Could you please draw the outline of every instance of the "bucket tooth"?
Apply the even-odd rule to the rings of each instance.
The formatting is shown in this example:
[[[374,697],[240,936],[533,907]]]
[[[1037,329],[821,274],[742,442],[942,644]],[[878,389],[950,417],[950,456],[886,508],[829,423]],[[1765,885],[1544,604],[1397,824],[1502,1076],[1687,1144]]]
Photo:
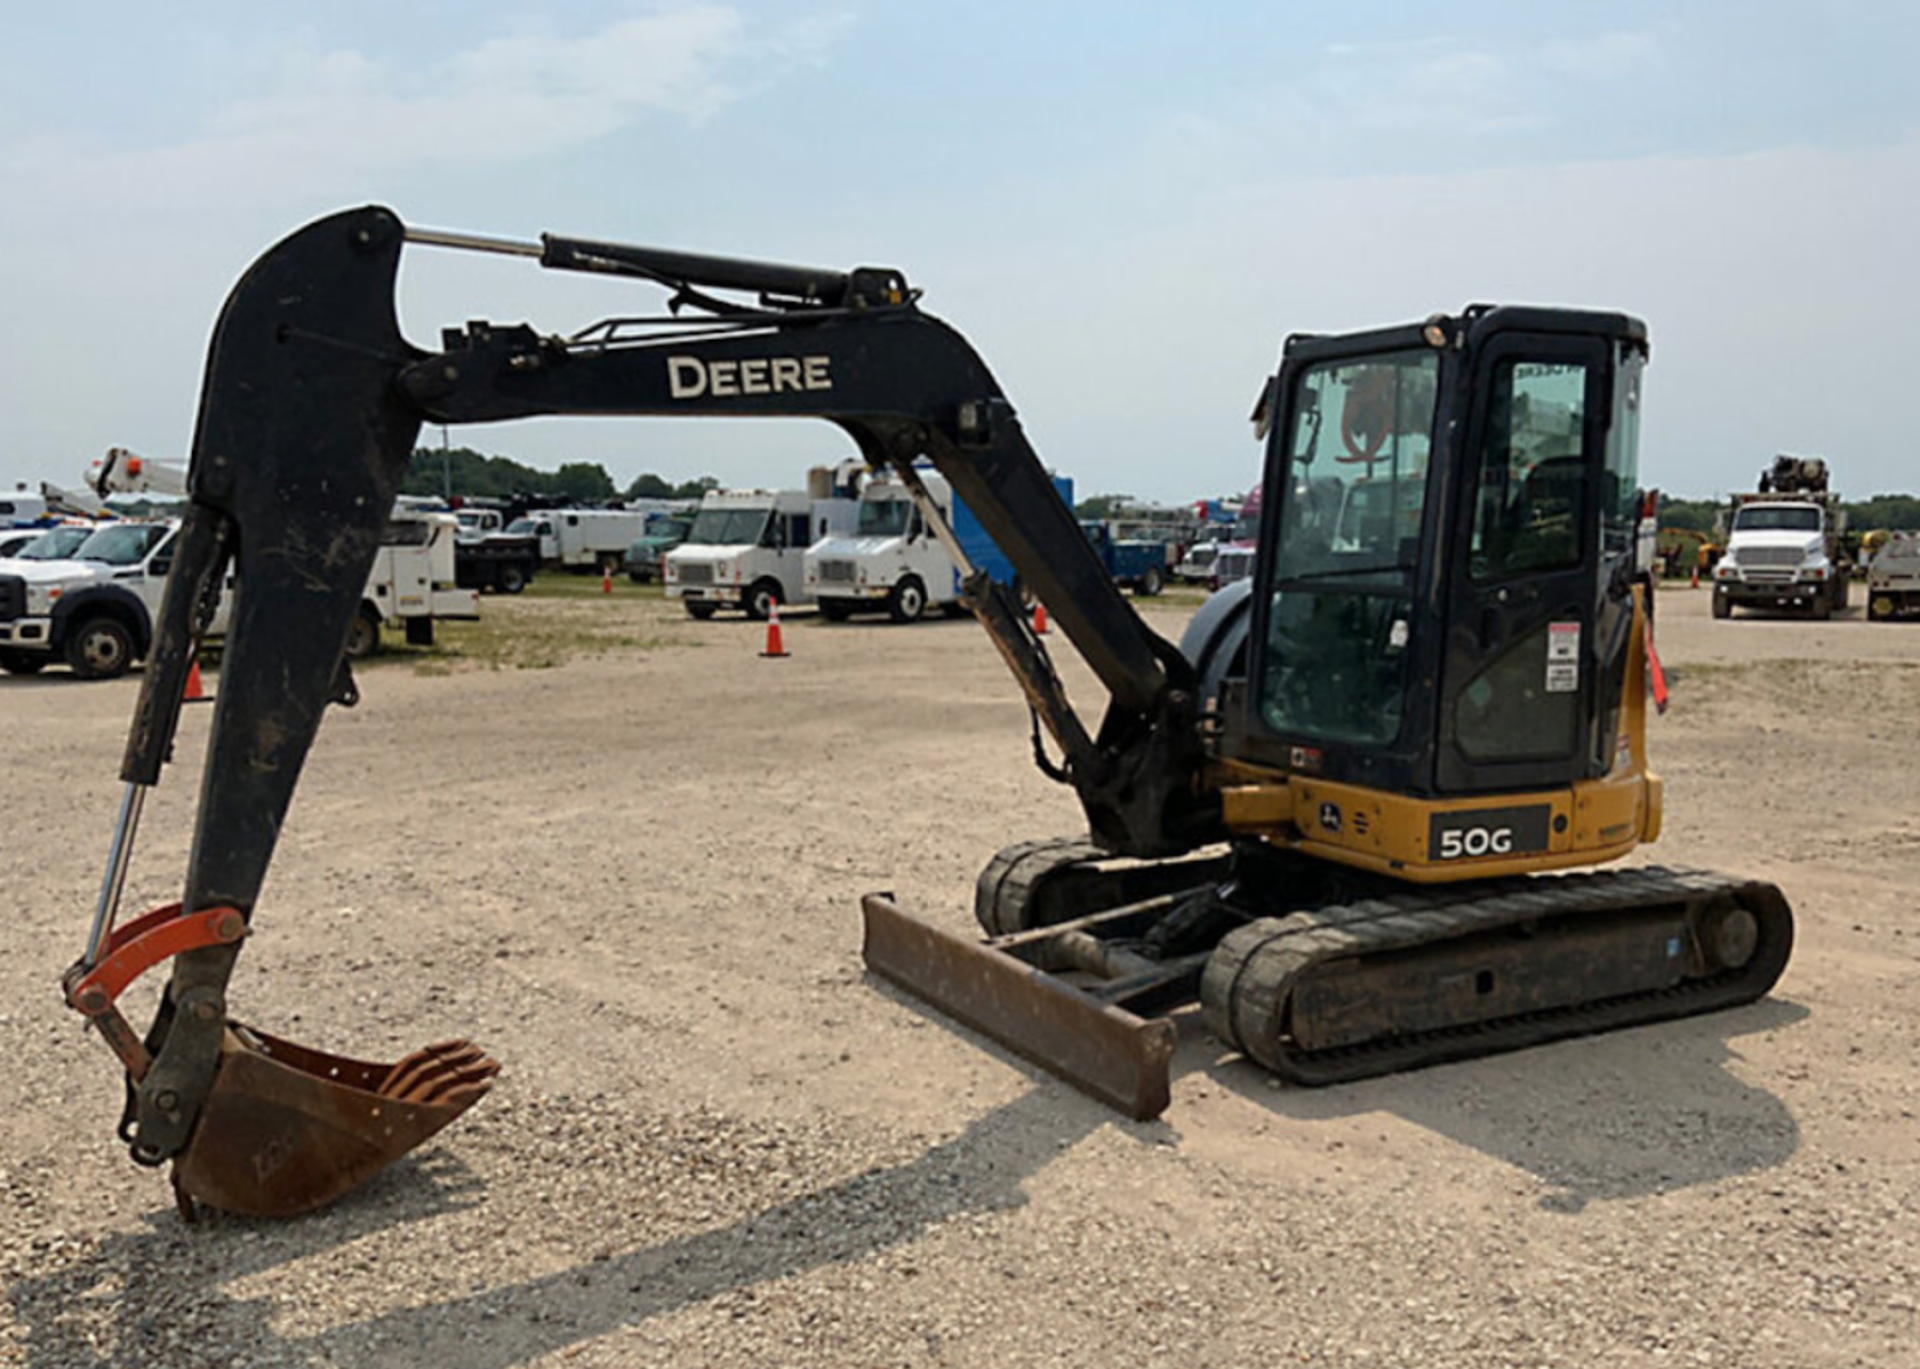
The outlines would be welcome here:
[[[449,1041],[430,1046],[390,1064],[328,1054],[233,1023],[224,1036],[213,1086],[188,1144],[175,1161],[174,1181],[177,1191],[206,1206],[249,1216],[292,1216],[320,1207],[359,1185],[440,1131],[486,1093],[500,1066],[468,1041]]]

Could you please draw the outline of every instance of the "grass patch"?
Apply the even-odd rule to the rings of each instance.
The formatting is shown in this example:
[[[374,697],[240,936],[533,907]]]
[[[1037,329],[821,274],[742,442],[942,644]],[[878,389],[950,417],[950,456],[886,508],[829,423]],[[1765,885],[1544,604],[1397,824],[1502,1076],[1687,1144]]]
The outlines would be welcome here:
[[[658,650],[700,645],[697,638],[672,632],[680,609],[666,600],[660,584],[639,585],[616,575],[612,594],[604,593],[600,577],[543,572],[521,595],[483,595],[478,621],[440,620],[436,624],[434,647],[408,647],[399,629],[383,630],[381,653],[356,664],[356,671],[409,665],[422,675],[444,676],[468,669],[552,670],[576,659],[617,654],[643,654]]]

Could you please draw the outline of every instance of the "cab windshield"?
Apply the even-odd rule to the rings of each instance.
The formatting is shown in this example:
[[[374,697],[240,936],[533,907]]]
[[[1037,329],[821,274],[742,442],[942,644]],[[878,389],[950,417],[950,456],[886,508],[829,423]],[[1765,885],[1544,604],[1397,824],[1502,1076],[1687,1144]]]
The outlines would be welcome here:
[[[910,499],[874,499],[860,502],[856,522],[856,534],[860,536],[898,536],[907,533],[914,507]]]
[[[166,526],[154,524],[118,524],[92,531],[71,553],[72,559],[91,561],[118,566],[138,565],[168,533]]]
[[[15,559],[37,561],[70,559],[75,551],[95,530],[84,527],[61,527],[49,530],[15,553]]]
[[[1819,532],[1821,525],[1820,509],[1811,506],[1795,506],[1755,507],[1749,506],[1736,511],[1733,527],[1733,531],[1788,531]]]
[[[696,515],[685,543],[694,545],[758,545],[768,519],[769,508],[705,508]]]
[[[1271,494],[1278,502],[1276,560],[1268,619],[1269,647],[1259,692],[1264,721],[1278,732],[1351,743],[1382,744],[1399,734],[1437,389],[1438,353],[1424,348],[1309,366],[1299,377],[1283,483]]]

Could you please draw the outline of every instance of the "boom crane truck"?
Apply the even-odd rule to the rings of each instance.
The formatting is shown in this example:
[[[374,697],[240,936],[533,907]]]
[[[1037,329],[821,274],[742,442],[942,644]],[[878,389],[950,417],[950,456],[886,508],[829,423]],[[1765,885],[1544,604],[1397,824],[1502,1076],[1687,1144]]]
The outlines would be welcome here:
[[[170,1163],[181,1205],[289,1215],[331,1200],[445,1125],[484,1094],[496,1065],[470,1042],[441,1043],[389,1064],[329,1056],[230,1020],[226,993],[297,778],[326,706],[358,697],[343,648],[382,523],[421,423],[487,422],[546,413],[817,416],[841,426],[867,462],[915,488],[924,518],[947,539],[915,462],[928,460],[989,531],[1111,696],[1102,722],[1086,727],[1010,590],[968,567],[965,597],[1026,692],[1038,764],[1078,793],[1088,836],[1021,843],[988,862],[976,893],[985,942],[959,936],[877,895],[864,900],[867,964],[1138,1118],[1164,1108],[1175,1026],[1157,1012],[1198,996],[1211,1030],[1288,1081],[1321,1084],[1742,1003],[1766,993],[1787,962],[1793,923],[1779,889],[1750,879],[1659,868],[1549,875],[1614,859],[1659,833],[1662,790],[1645,757],[1646,619],[1633,583],[1635,442],[1646,328],[1623,314],[1487,305],[1353,336],[1288,338],[1256,409],[1271,497],[1255,578],[1203,606],[1178,646],[1151,631],[1111,583],[983,361],[892,269],[821,270],[555,237],[525,243],[413,228],[376,206],[320,219],[267,251],[231,292],[213,338],[192,459],[188,519],[121,771],[126,785],[91,934],[64,988],[116,1052],[130,1080],[121,1133],[140,1163]],[[547,268],[653,281],[670,292],[665,315],[615,318],[567,337],[471,322],[426,352],[398,333],[392,287],[407,244],[524,255]],[[118,927],[116,906],[143,799],[166,758],[206,597],[231,562],[238,579],[182,900]],[[114,1004],[126,982],[166,960],[172,972],[154,1024],[137,1036]],[[1359,535],[1333,537],[1344,486],[1361,477],[1392,492]]]

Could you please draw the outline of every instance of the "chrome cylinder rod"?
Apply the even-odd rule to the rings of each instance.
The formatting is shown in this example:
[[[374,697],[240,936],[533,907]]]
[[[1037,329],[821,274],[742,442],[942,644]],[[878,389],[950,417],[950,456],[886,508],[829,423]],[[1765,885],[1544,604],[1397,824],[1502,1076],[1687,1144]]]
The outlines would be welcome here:
[[[97,965],[113,926],[127,874],[133,843],[148,786],[130,781],[125,787],[83,962],[89,971]]]
[[[408,226],[403,234],[407,242],[422,245],[535,258],[542,257],[544,250],[542,244],[473,234]]]
[[[974,566],[917,470],[910,466],[896,468],[896,474],[906,487],[924,522],[951,558],[963,581],[975,571]]]

